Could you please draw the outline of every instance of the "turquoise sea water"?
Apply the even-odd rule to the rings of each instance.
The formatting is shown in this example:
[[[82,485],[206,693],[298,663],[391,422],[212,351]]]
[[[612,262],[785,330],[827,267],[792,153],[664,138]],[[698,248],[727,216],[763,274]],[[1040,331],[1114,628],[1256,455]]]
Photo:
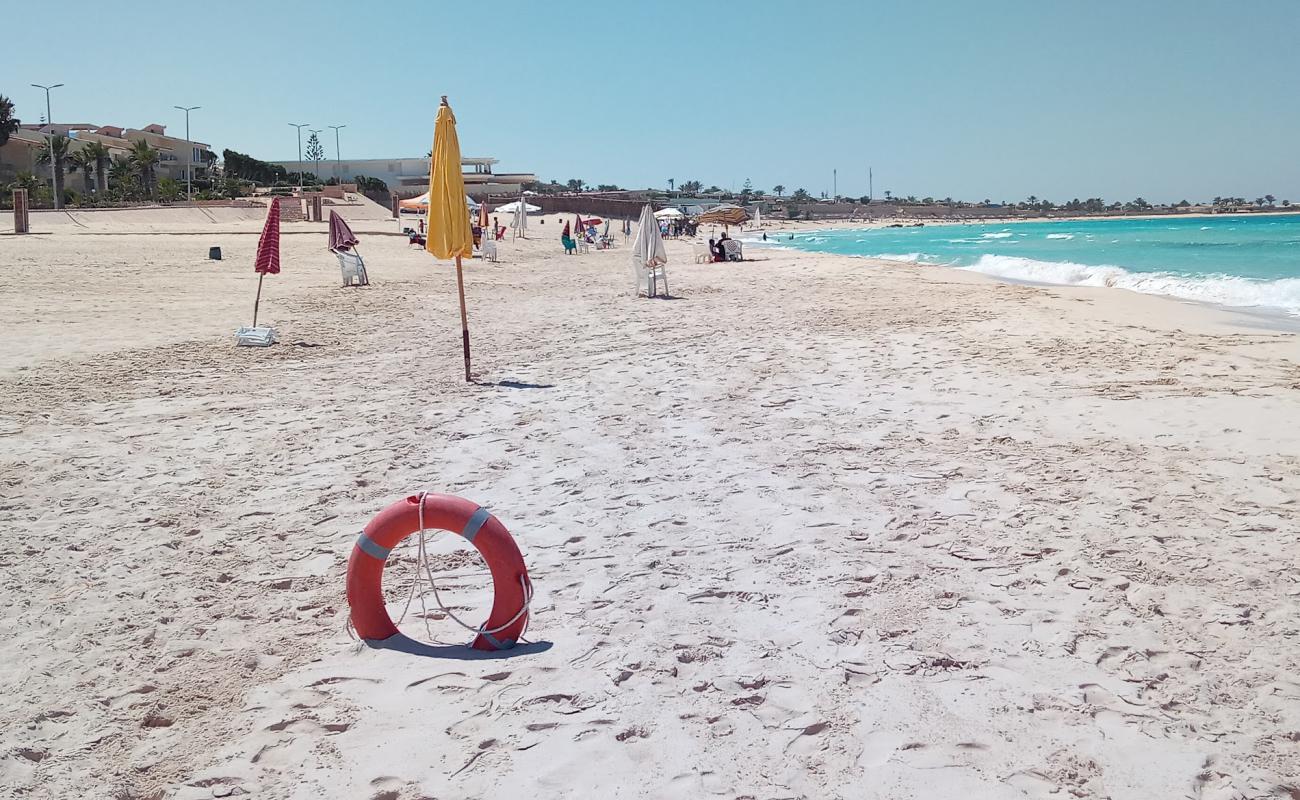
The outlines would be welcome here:
[[[1275,215],[1086,220],[965,225],[929,225],[919,228],[850,229],[778,235],[769,244],[822,252],[876,257],[960,268],[1014,280],[1053,284],[1115,287],[1230,306],[1280,310],[1300,317],[1300,214]]]

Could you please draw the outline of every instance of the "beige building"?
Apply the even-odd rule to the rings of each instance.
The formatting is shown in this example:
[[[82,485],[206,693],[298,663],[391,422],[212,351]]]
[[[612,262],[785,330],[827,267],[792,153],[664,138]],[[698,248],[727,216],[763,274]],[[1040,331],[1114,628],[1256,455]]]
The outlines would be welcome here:
[[[86,123],[57,123],[41,125],[23,125],[0,150],[0,164],[14,172],[29,171],[49,181],[49,166],[37,164],[37,155],[50,135],[61,134],[71,138],[70,153],[80,149],[90,142],[99,142],[108,147],[114,157],[128,155],[133,143],[142,139],[159,151],[159,161],[154,171],[158,178],[171,178],[183,183],[186,176],[186,165],[193,165],[193,177],[197,179],[205,177],[211,160],[215,160],[207,144],[166,135],[164,126],[152,124],[139,129],[104,126]]]

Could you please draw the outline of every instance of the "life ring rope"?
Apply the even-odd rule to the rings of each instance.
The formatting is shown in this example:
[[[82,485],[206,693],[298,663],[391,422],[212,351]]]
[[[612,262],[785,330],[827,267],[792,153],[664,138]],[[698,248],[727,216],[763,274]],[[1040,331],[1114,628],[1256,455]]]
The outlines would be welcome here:
[[[441,599],[430,565],[426,545],[424,513],[427,491],[421,491],[418,497],[418,517],[416,574],[405,604],[397,623],[402,623],[421,583],[421,572],[431,588],[438,607],[446,616],[467,630],[482,635],[497,648],[501,650],[501,643],[495,640],[494,635],[507,629],[530,611],[534,590],[521,574],[519,579],[524,598],[523,604],[517,613],[506,622],[491,629],[469,624],[457,617]],[[479,507],[466,524],[461,536],[471,543],[484,523],[492,516],[485,507]],[[435,638],[429,627],[427,608],[424,603],[424,593],[419,593],[422,615],[428,636]],[[526,625],[520,633],[520,641],[527,629]],[[376,556],[382,559],[387,556],[387,552],[382,556]]]

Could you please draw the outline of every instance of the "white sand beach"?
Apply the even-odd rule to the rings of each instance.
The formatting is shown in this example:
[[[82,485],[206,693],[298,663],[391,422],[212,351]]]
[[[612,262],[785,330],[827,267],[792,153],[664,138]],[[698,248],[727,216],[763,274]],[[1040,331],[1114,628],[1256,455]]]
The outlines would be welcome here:
[[[501,260],[465,268],[477,384],[462,381],[454,269],[407,245],[380,208],[344,208],[360,238],[372,286],[344,290],[321,224],[286,222],[281,275],[267,278],[261,313],[283,340],[272,349],[234,348],[232,332],[251,318],[259,213],[92,212],[71,223],[34,213],[32,236],[0,236],[0,544],[5,608],[0,656],[0,796],[28,798],[607,798],[1206,798],[1300,798],[1300,338],[1244,315],[1111,289],[1054,289],[1002,284],[968,272],[750,247],[744,264],[693,264],[688,242],[668,241],[671,300],[634,298],[626,242],[610,251],[564,256],[557,217],[530,220],[530,240],[501,242]],[[401,651],[357,643],[348,633],[343,570],[359,529],[385,505],[423,489],[465,496],[491,509],[519,542],[537,592],[527,646],[489,656],[464,649],[467,634],[435,610],[407,616],[401,630],[429,646]],[[446,599],[470,620],[483,620],[492,595],[486,570],[463,540],[438,534],[434,566]],[[388,593],[400,611],[415,555],[409,547],[389,557]]]

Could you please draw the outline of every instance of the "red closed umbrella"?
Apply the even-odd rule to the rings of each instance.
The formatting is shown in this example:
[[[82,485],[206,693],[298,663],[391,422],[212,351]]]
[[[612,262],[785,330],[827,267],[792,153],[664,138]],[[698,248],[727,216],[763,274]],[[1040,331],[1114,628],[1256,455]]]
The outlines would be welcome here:
[[[257,328],[256,324],[263,279],[268,274],[278,274],[280,270],[280,199],[273,196],[259,241],[255,261],[255,270],[259,275],[259,280],[253,315],[253,327]]]
[[[360,243],[344,219],[335,210],[331,210],[329,221],[329,240],[328,249],[335,252],[348,250]]]

